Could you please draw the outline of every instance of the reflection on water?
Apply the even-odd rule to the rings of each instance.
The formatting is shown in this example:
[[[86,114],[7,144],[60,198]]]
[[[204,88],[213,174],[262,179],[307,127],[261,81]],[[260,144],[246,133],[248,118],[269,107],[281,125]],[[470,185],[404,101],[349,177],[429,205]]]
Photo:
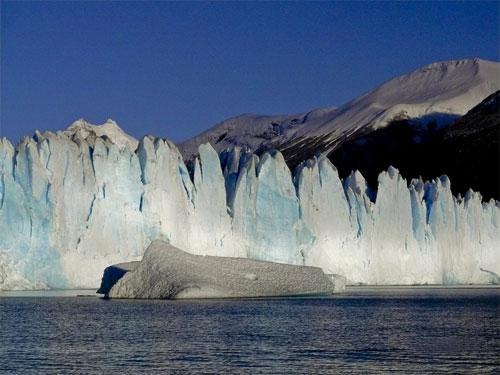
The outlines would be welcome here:
[[[95,374],[121,372],[126,373],[154,373],[181,370],[191,373],[366,373],[396,371],[407,373],[417,372],[487,373],[498,373],[500,366],[499,288],[467,289],[415,288],[357,288],[332,298],[294,299],[156,301],[105,300],[97,298],[65,297],[13,297],[0,297],[0,373],[80,373]],[[86,291],[76,294],[92,294]]]

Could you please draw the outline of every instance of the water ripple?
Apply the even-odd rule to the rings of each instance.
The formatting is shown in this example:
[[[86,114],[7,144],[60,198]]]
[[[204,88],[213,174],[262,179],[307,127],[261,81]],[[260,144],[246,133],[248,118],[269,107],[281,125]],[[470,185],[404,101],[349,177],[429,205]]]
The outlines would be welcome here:
[[[254,374],[353,373],[435,373],[494,374],[500,371],[499,289],[455,290],[428,289],[408,290],[360,290],[333,298],[181,301],[108,301],[95,298],[57,297],[46,298],[30,297],[0,297],[0,373],[66,374],[151,373],[249,373]]]

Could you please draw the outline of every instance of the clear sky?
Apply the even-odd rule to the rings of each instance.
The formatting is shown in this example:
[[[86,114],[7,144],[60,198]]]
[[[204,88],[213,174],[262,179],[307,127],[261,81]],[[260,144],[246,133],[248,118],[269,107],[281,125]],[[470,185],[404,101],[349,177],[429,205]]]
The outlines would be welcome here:
[[[30,135],[36,130],[63,130],[79,117],[99,124],[112,117],[127,132],[136,137],[151,134],[179,141],[194,135],[222,120],[241,113],[277,114],[307,111],[318,107],[339,105],[391,78],[435,61],[476,57],[499,61],[499,2],[392,2],[274,3],[64,2],[13,2],[1,1],[1,113],[0,134],[16,142],[22,135]]]

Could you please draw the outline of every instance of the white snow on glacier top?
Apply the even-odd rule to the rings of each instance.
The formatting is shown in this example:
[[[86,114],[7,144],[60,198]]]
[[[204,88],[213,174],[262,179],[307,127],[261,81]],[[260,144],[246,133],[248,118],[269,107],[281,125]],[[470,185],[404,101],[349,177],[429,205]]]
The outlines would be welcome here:
[[[63,133],[73,139],[88,140],[86,141],[92,144],[96,137],[107,137],[112,142],[121,148],[127,147],[131,150],[135,150],[138,145],[138,141],[134,138],[123,131],[114,120],[108,119],[104,124],[98,125],[94,125],[89,123],[83,119],[79,119],[67,128]]]
[[[363,128],[377,129],[386,125],[395,118],[403,118],[410,119],[425,118],[429,120],[448,121],[464,114],[490,94],[500,89],[500,63],[475,58],[434,63],[388,81],[377,88],[337,108],[329,107],[301,114],[276,116],[242,115],[223,121],[199,135],[180,144],[179,148],[185,157],[189,158],[196,154],[198,145],[202,143],[211,142],[218,151],[236,144],[246,146],[254,151],[261,147],[270,146],[305,138],[324,136],[334,145],[336,141]]]

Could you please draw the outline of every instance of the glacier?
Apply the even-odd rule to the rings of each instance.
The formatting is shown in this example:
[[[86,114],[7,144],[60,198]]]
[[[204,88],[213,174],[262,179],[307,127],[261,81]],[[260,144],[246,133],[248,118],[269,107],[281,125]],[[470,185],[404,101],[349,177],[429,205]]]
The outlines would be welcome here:
[[[197,157],[188,169],[175,145],[168,140],[147,136],[138,141],[124,133],[112,119],[98,126],[79,120],[65,131],[37,133],[32,137],[24,137],[16,147],[5,138],[0,139],[0,289],[93,288],[98,287],[103,270],[109,265],[140,260],[147,246],[154,240],[161,240],[193,254],[251,258],[283,263],[321,267],[325,273],[344,275],[350,284],[397,285],[491,283],[500,272],[500,203],[493,200],[484,203],[480,194],[470,190],[462,197],[453,197],[449,179],[444,175],[432,181],[405,180],[396,168],[390,167],[379,175],[377,191],[371,190],[358,170],[341,181],[336,169],[326,157],[319,156],[303,162],[292,174],[279,151],[267,152],[259,157],[243,147],[234,147],[218,154],[210,144],[200,145]]]

